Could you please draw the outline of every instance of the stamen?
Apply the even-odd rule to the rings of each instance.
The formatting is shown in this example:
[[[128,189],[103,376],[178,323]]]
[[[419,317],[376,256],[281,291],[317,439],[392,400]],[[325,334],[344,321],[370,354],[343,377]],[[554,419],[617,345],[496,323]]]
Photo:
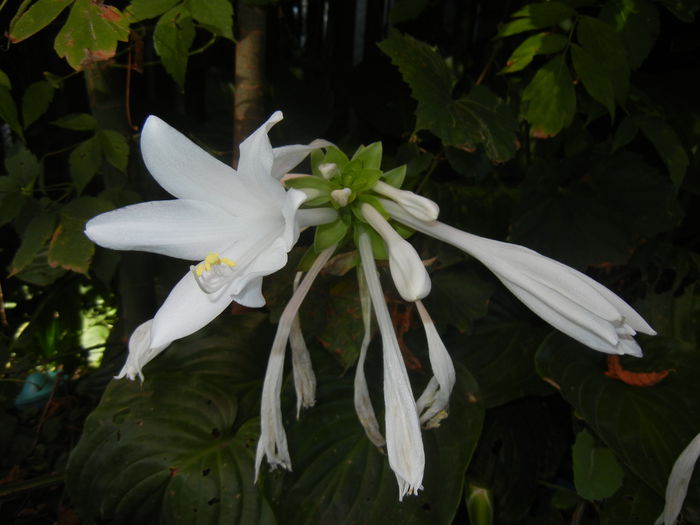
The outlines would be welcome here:
[[[234,274],[231,269],[236,267],[236,262],[226,257],[220,257],[218,253],[213,252],[206,256],[202,263],[191,267],[196,281],[202,291],[208,294],[213,293],[221,289],[230,282]]]

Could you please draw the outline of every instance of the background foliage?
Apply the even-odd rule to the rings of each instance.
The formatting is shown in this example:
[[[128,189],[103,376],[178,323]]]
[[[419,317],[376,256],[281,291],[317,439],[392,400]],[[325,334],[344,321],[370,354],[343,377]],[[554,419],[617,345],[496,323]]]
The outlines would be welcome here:
[[[488,489],[495,523],[651,524],[661,510],[666,479],[676,456],[700,429],[698,338],[700,323],[698,231],[700,84],[698,0],[567,0],[540,2],[497,0],[274,1],[184,0],[26,0],[0,3],[6,33],[0,77],[0,111],[4,173],[0,177],[1,262],[0,361],[4,364],[0,386],[0,520],[4,523],[465,523],[469,518],[474,487]],[[228,162],[234,155],[233,120],[237,45],[252,12],[265,23],[263,114],[282,108],[286,119],[272,134],[275,144],[297,143],[323,136],[351,153],[360,144],[383,141],[386,168],[407,163],[407,186],[438,201],[443,220],[477,234],[521,243],[587,272],[629,300],[661,334],[640,340],[646,357],[621,360],[623,377],[608,377],[606,357],[554,332],[522,307],[475,260],[419,235],[413,242],[430,265],[434,291],[426,302],[456,363],[459,378],[448,419],[437,429],[424,431],[427,459],[425,490],[399,504],[396,483],[384,456],[366,439],[352,408],[352,372],[359,348],[360,319],[355,278],[330,271],[316,284],[303,308],[302,322],[319,380],[317,404],[295,421],[291,383],[283,391],[294,472],[268,472],[253,486],[252,456],[258,433],[258,403],[273,323],[291,292],[292,265],[266,281],[267,308],[257,311],[230,310],[209,328],[178,343],[146,368],[146,382],[109,381],[124,360],[124,342],[135,326],[150,316],[183,269],[179,262],[145,254],[117,253],[94,247],[82,233],[85,221],[98,213],[133,202],[166,197],[141,166],[137,132],[146,115],[155,113]],[[416,392],[428,381],[427,356],[415,313],[386,286]],[[376,341],[368,358],[368,377],[381,413],[381,357]],[[700,524],[700,484],[692,481],[683,520]],[[671,370],[657,385],[642,374]]]

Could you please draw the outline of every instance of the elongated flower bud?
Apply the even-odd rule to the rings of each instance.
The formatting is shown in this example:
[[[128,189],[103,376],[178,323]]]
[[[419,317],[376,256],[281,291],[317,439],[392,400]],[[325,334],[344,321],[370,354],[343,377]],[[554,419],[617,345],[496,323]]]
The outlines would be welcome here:
[[[420,221],[391,201],[381,201],[393,218],[421,232],[453,245],[471,255],[488,267],[512,293],[534,312],[554,327],[592,349],[611,354],[627,354],[639,357],[643,352],[633,337],[637,331],[652,335],[656,333],[636,311],[615,294],[589,277],[567,266],[522,246],[478,237],[437,221]]]
[[[402,298],[407,301],[414,301],[424,298],[430,292],[431,282],[427,272],[419,256],[411,244],[400,236],[373,206],[364,203],[361,209],[363,215],[368,222],[379,234],[387,245],[391,275],[397,289]]]
[[[429,221],[436,220],[439,215],[439,206],[433,201],[409,191],[396,188],[382,181],[378,181],[372,190],[391,199],[399,204],[404,210],[420,220]]]

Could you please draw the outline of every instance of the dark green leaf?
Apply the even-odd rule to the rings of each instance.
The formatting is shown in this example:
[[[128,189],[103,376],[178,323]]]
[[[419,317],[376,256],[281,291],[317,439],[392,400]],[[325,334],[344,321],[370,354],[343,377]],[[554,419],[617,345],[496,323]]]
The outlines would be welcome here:
[[[545,395],[552,390],[536,373],[534,365],[534,356],[542,341],[551,329],[538,322],[510,296],[506,296],[506,292],[501,290],[490,299],[492,308],[488,316],[475,322],[471,331],[464,334],[450,334],[445,337],[445,343],[453,358],[464,364],[472,373],[479,383],[483,401],[487,408],[500,406],[526,396]],[[431,304],[430,311],[438,326],[444,326],[440,313]],[[482,278],[480,287],[490,286]]]
[[[601,69],[599,63],[584,49],[576,44],[572,44],[571,49],[573,66],[578,76],[586,90],[591,96],[594,99],[606,108],[613,119],[615,114],[615,94],[613,86],[605,71]]]
[[[624,474],[612,451],[608,448],[595,446],[595,439],[586,429],[578,434],[572,449],[574,480],[577,492],[582,498],[589,500],[598,500],[607,498],[613,495],[622,485]]]
[[[540,68],[523,92],[522,100],[527,104],[524,115],[526,119],[532,126],[532,134],[539,138],[547,138],[555,135],[565,127],[569,125],[573,119],[576,106],[576,98],[571,76],[563,55],[559,55]]]
[[[125,136],[118,132],[113,130],[100,130],[97,135],[98,139],[100,143],[103,156],[109,163],[123,173],[126,173],[129,153],[129,145]]]
[[[49,81],[39,81],[30,85],[25,92],[22,101],[22,111],[24,126],[26,128],[34,122],[46,112],[54,96],[54,88]]]
[[[607,77],[614,91],[615,99],[618,103],[624,103],[629,89],[629,80],[630,70],[625,46],[622,39],[612,26],[601,20],[587,16],[581,16],[577,26],[577,34],[580,45],[593,59],[597,63],[600,74]]]
[[[26,187],[32,185],[41,172],[41,165],[36,156],[21,143],[18,143],[8,150],[5,160],[5,168],[9,176],[17,187]]]
[[[0,120],[5,121],[18,136],[24,140],[23,129],[20,123],[17,108],[11,92],[9,88],[3,85],[0,85]]]
[[[671,228],[677,223],[680,215],[672,185],[637,157],[622,151],[613,156],[585,152],[579,157],[575,157],[564,163],[554,165],[538,164],[533,167],[522,189],[520,206],[512,219],[511,239],[575,267],[584,268],[592,264],[622,264],[628,260],[634,248],[644,239]]]
[[[52,124],[65,129],[84,131],[95,130],[98,125],[96,120],[92,115],[84,113],[78,114],[70,114],[62,117],[51,122]]]
[[[55,214],[44,213],[34,217],[29,223],[22,233],[22,238],[20,246],[14,256],[10,266],[10,275],[14,275],[18,273],[28,266],[46,244],[54,230],[56,219]]]
[[[187,6],[193,18],[213,34],[233,41],[233,7],[230,0],[209,0],[205,1],[197,0],[189,0]]]
[[[409,84],[413,97],[419,102],[416,114],[416,130],[428,129],[441,138],[444,144],[470,151],[482,145],[493,162],[505,161],[512,157],[515,151],[517,124],[508,106],[484,86],[475,86],[468,95],[454,101],[451,94],[455,81],[454,76],[436,50],[424,43],[395,32],[379,46],[399,69],[405,82]]]
[[[610,24],[621,35],[626,47],[630,68],[634,70],[640,66],[651,50],[657,38],[659,30],[658,9],[648,0],[611,0],[604,5],[600,14],[601,19]]]
[[[38,0],[17,19],[13,19],[10,26],[10,33],[9,37],[11,42],[16,43],[21,41],[31,36],[45,27],[53,21],[67,6],[71,4],[74,0]]]
[[[290,448],[293,456],[294,471],[285,474],[278,484],[275,500],[289,525],[329,523],[344,525],[359,523],[378,523],[416,525],[451,524],[463,494],[463,475],[480,434],[484,411],[478,400],[477,385],[467,371],[458,366],[458,380],[451,399],[449,417],[436,429],[423,431],[423,439],[426,455],[423,489],[415,496],[406,496],[402,502],[398,502],[398,488],[395,477],[389,468],[387,459],[367,438],[357,419],[352,402],[352,377],[339,378],[335,375],[320,377],[316,406],[304,414],[300,421],[288,427]],[[378,407],[380,400],[374,400]]]
[[[98,136],[94,136],[79,144],[70,154],[69,157],[69,169],[71,177],[79,194],[84,189],[98,171],[102,160],[102,150]]]
[[[76,0],[70,11],[68,19],[58,34],[54,44],[54,49],[61,58],[65,57],[69,64],[76,70],[80,70],[86,65],[112,58],[115,54],[118,41],[128,41],[129,27],[127,18],[116,8],[89,0]]]
[[[601,525],[636,525],[644,523],[654,523],[657,517],[661,514],[663,507],[663,499],[646,485],[635,477],[628,474],[625,478],[622,488],[616,492],[614,496],[600,503],[602,507],[599,516]]]
[[[506,67],[501,70],[501,73],[510,73],[522,70],[531,62],[536,55],[543,54],[550,54],[558,52],[564,49],[569,40],[563,35],[550,33],[540,33],[529,37],[524,41],[515,49],[506,63]]]
[[[253,483],[254,471],[253,459],[259,427],[256,419],[251,419],[257,389],[263,376],[269,328],[265,316],[254,314],[229,319],[218,327],[218,337],[194,338],[173,344],[168,351],[146,367],[144,384],[126,379],[114,381],[109,385],[98,407],[86,421],[84,433],[70,459],[66,483],[71,497],[83,514],[118,525],[140,523],[195,523],[205,525],[273,525],[275,520],[269,505]]]
[[[564,3],[555,1],[545,2],[535,3],[527,5],[512,15],[516,19],[504,25],[498,33],[499,37],[504,37],[523,32],[553,26],[573,16],[575,12],[572,8]]]
[[[526,397],[487,411],[482,435],[466,476],[470,482],[492,491],[495,504],[495,523],[524,523],[524,519],[543,487],[541,482],[554,477],[567,450],[566,440],[569,432],[569,424],[553,417],[551,413],[556,405],[548,398]],[[543,521],[537,520],[538,525]]]
[[[7,192],[0,189],[0,227],[15,219],[21,212],[28,199],[27,197],[18,192]],[[4,180],[10,177],[0,177],[0,183]]]
[[[111,203],[92,197],[83,196],[73,200],[60,211],[61,221],[53,236],[49,247],[48,258],[49,264],[53,267],[60,267],[67,270],[87,274],[94,251],[94,244],[84,235],[84,226],[86,221],[96,215],[113,209]]]
[[[663,382],[648,387],[632,386],[605,376],[605,357],[558,333],[553,333],[537,353],[536,360],[539,374],[559,387],[561,394],[574,408],[577,414],[589,424],[601,440],[613,450],[618,460],[659,494],[663,495],[670,470],[678,455],[697,433],[697,423],[700,413],[697,374],[697,354],[675,350],[672,342],[660,340],[648,354],[657,356],[666,355],[676,363],[675,372]],[[623,368],[634,370],[635,365],[652,372],[655,365],[630,359],[621,361]],[[700,485],[696,481],[690,485],[690,493],[695,499],[700,492]]]
[[[416,115],[416,129],[432,129],[437,127],[439,115],[444,113],[446,107],[452,100],[451,93],[456,80],[453,74],[436,50],[423,42],[419,41],[408,35],[402,35],[398,32],[392,32],[387,39],[378,44],[381,50],[391,58],[392,63],[398,67],[404,80],[410,87],[413,96],[419,103]]]
[[[157,54],[161,57],[164,68],[184,91],[185,74],[187,67],[188,53],[194,39],[195,32],[192,20],[188,14],[179,7],[175,7],[160,17],[154,31],[154,43]]]
[[[132,0],[126,9],[124,13],[135,21],[139,21],[161,15],[172,8],[182,0]]]
[[[616,130],[614,136],[611,151],[613,153],[630,143],[637,135],[639,128],[633,117],[628,116],[623,120],[621,121]]]
[[[675,187],[679,187],[684,179],[689,162],[689,158],[676,133],[665,121],[657,117],[648,116],[635,118],[635,121],[649,141],[653,144],[660,157],[662,158],[668,169],[673,183]]]

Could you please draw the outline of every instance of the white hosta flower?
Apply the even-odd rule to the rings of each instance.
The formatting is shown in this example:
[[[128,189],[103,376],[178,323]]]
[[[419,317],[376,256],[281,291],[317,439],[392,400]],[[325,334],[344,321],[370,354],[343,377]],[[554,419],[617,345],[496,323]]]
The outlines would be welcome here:
[[[382,238],[386,244],[389,255],[390,271],[398,292],[405,301],[416,301],[427,296],[431,288],[431,282],[428,274],[419,256],[411,244],[400,236],[372,205],[364,203],[361,208],[362,214],[369,224]]]
[[[656,521],[654,525],[675,525],[687,494],[689,484],[697,461],[700,456],[700,433],[686,446],[673,465],[668,481],[665,494],[665,504],[663,512]]]
[[[399,486],[399,499],[408,494],[414,494],[421,489],[425,460],[419,418],[406,369],[380,283],[369,238],[365,232],[359,236],[359,248],[363,270],[382,339],[383,353],[383,384],[385,407],[385,430],[387,454],[390,466],[396,475]]]
[[[142,367],[173,341],[186,336],[205,326],[234,301],[246,306],[259,307],[265,302],[261,292],[262,278],[286,265],[288,252],[299,237],[299,222],[309,225],[315,219],[328,219],[328,213],[306,215],[299,207],[306,198],[304,193],[294,190],[286,191],[278,180],[285,171],[300,161],[313,149],[328,144],[323,142],[273,149],[267,136],[269,129],[283,118],[281,112],[277,112],[241,144],[238,171],[216,159],[157,117],[148,117],[141,134],[141,149],[145,165],[158,183],[176,199],[135,204],[97,216],[86,224],[86,234],[94,242],[108,248],[123,250],[140,250],[201,262],[190,269],[174,288],[151,322],[142,325],[132,339],[128,360],[119,377],[141,375]]]
[[[595,350],[611,354],[642,356],[641,349],[632,336],[639,332],[652,335],[656,333],[636,311],[614,293],[587,276],[567,266],[522,246],[488,239],[473,235],[437,221],[424,221],[417,219],[395,203],[388,201],[381,202],[393,218],[416,230],[453,245],[471,255],[488,267],[512,293],[534,312],[557,329]]]

